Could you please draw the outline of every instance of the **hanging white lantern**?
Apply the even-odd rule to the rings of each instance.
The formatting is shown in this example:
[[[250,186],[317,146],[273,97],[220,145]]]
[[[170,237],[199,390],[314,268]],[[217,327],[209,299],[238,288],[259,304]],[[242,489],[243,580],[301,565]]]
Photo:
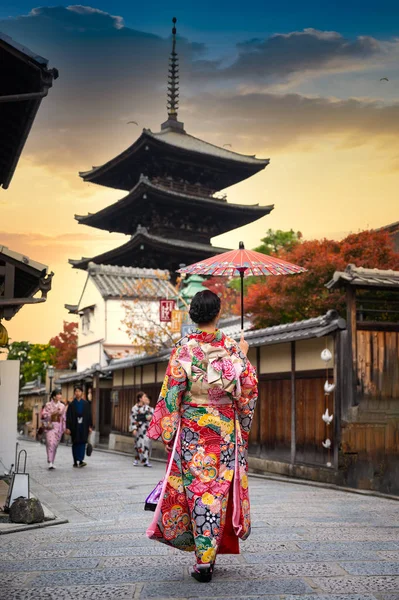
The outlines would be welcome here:
[[[322,442],[323,447],[327,449],[329,449],[331,446],[331,441],[328,437],[324,442]]]
[[[330,350],[326,348],[321,352],[321,359],[326,362],[329,362],[332,358],[332,354]]]
[[[332,422],[333,418],[333,415],[329,415],[329,412],[328,407],[325,412],[322,416],[322,420],[328,425]]]
[[[329,382],[327,379],[324,385],[324,390],[327,395],[333,392],[335,388],[336,387],[334,383],[329,383]]]

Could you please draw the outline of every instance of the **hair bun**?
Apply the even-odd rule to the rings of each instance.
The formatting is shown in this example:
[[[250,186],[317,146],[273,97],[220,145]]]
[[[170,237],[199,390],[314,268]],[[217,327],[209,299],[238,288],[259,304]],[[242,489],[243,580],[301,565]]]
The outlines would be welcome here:
[[[216,318],[220,311],[221,302],[220,299],[216,294],[209,290],[205,290],[201,292],[198,292],[192,299],[189,312],[190,317],[193,322],[199,324],[204,324],[212,322]]]

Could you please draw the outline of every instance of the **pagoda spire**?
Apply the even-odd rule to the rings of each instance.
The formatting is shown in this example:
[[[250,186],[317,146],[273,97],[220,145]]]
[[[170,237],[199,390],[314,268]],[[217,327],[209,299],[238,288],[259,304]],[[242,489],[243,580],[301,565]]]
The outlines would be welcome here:
[[[178,54],[176,51],[176,25],[177,19],[173,16],[172,23],[173,21],[172,36],[172,49],[169,60],[167,102],[168,116],[168,120],[161,125],[161,129],[166,129],[170,128],[184,132],[184,124],[178,121],[177,114],[179,103],[179,63]]]

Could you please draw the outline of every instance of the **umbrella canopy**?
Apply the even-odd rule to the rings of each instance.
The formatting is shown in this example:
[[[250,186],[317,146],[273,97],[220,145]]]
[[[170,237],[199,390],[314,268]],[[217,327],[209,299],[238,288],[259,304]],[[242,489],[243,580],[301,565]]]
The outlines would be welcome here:
[[[243,304],[244,292],[243,280],[244,276],[267,276],[272,275],[276,276],[283,275],[300,273],[306,271],[305,268],[274,257],[269,256],[255,251],[245,249],[243,242],[239,242],[239,249],[226,252],[182,268],[177,271],[180,273],[231,277],[240,276],[241,280],[241,328],[243,329],[244,308]]]

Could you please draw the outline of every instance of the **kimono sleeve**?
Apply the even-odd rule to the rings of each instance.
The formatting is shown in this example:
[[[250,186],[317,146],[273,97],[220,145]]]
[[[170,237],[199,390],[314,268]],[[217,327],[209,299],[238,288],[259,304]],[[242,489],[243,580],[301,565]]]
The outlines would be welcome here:
[[[50,405],[51,404],[47,403],[46,404],[42,410],[41,415],[41,419],[46,422],[47,420],[48,422],[51,418],[51,410]]]
[[[137,421],[137,414],[138,410],[136,405],[132,407],[130,417],[129,432],[132,432],[137,431],[138,426]]]
[[[188,380],[186,372],[178,358],[183,348],[175,348],[172,352],[161,391],[147,434],[148,438],[161,441],[165,444],[169,444],[175,435],[180,417],[180,408],[183,397],[187,387]]]
[[[247,358],[245,358],[245,365],[240,377],[241,393],[235,404],[238,418],[244,443],[247,445],[255,408],[258,395],[258,381],[255,369]]]

